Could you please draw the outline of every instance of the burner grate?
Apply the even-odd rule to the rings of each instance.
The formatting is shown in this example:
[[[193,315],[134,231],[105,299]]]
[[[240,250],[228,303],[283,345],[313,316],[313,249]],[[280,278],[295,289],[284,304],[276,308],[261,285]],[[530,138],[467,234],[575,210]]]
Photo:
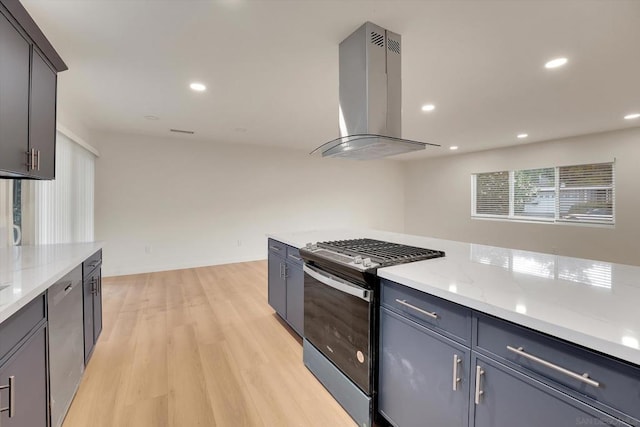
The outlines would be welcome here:
[[[434,258],[443,257],[445,254],[441,251],[415,247],[394,243],[371,239],[352,239],[348,240],[344,240],[324,242],[318,243],[318,246],[338,252],[344,253],[352,256],[357,255],[370,258],[374,261],[384,265],[404,263]]]

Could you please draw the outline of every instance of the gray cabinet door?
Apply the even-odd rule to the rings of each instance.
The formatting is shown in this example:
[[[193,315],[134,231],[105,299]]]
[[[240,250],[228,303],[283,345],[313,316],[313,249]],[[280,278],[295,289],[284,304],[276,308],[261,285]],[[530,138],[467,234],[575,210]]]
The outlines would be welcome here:
[[[93,273],[93,280],[95,281],[96,291],[93,296],[93,337],[94,345],[97,341],[102,331],[102,304],[101,269],[99,268]]]
[[[283,258],[270,251],[268,257],[268,303],[282,318],[286,319],[287,292],[284,274],[285,262]]]
[[[0,12],[0,171],[23,174],[27,173],[26,161],[27,159],[29,119],[29,75],[30,45]]]
[[[471,393],[473,425],[477,427],[549,426],[559,427],[583,425],[629,426],[627,424],[612,418],[594,408],[552,388],[530,377],[496,362],[474,354],[473,363],[473,388]],[[481,393],[478,403],[474,403],[477,388]],[[476,367],[480,367],[482,374],[476,374]]]
[[[8,417],[8,411],[0,413],[0,426],[5,427],[46,427],[48,419],[47,406],[47,379],[46,356],[46,329],[44,325],[19,349],[0,369],[0,386],[8,385],[10,376],[14,377],[15,396],[14,400],[13,417]],[[0,392],[0,407],[5,408],[9,406],[9,391],[5,389]]]
[[[380,314],[379,407],[379,411],[396,426],[408,427],[413,426],[466,427],[468,423],[470,359],[469,349],[435,332],[384,308],[380,308]],[[459,379],[454,389],[454,376]]]
[[[29,149],[35,149],[38,153],[38,168],[31,173],[39,178],[53,179],[55,175],[55,148],[56,126],[56,92],[57,76],[34,48],[32,58],[30,108],[29,131]]]
[[[83,306],[84,328],[84,346],[85,362],[86,364],[93,350],[94,344],[94,299],[95,287],[96,285],[92,279],[93,275],[84,279],[83,284]]]
[[[286,295],[286,307],[287,321],[298,334],[303,336],[304,310],[304,275],[301,263],[287,262]]]

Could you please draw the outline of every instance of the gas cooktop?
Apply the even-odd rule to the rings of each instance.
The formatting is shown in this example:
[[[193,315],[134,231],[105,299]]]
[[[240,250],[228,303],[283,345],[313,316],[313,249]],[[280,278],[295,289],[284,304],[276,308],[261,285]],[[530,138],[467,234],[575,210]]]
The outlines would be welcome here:
[[[394,265],[436,258],[446,256],[443,251],[415,247],[372,239],[357,239],[322,242],[315,244],[310,243],[301,249],[301,254],[307,253],[351,267],[361,271]]]

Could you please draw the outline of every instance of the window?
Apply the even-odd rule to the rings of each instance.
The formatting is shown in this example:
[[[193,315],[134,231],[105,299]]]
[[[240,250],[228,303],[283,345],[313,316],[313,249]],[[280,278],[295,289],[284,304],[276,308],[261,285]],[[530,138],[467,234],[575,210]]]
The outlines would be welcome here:
[[[603,163],[532,169],[472,174],[472,216],[494,218],[509,220],[530,220],[548,222],[564,222],[614,224],[614,204],[615,184],[613,163]]]
[[[22,192],[23,241],[27,244],[46,244],[94,241],[94,185],[95,155],[78,144],[61,132],[57,132],[56,141],[56,179],[52,181],[23,181]]]

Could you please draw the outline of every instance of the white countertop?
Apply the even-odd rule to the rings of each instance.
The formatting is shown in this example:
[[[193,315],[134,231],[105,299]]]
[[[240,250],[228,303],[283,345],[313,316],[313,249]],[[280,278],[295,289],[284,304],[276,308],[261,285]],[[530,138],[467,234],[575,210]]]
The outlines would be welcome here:
[[[379,276],[421,291],[467,306],[471,308],[628,361],[640,366],[640,267],[518,250],[370,230],[330,230],[290,233],[279,233],[268,236],[298,248],[309,242],[365,237],[445,251],[446,257],[378,269]]]
[[[7,319],[84,261],[102,247],[102,242],[82,243],[32,246],[20,246],[0,248],[0,324]]]

